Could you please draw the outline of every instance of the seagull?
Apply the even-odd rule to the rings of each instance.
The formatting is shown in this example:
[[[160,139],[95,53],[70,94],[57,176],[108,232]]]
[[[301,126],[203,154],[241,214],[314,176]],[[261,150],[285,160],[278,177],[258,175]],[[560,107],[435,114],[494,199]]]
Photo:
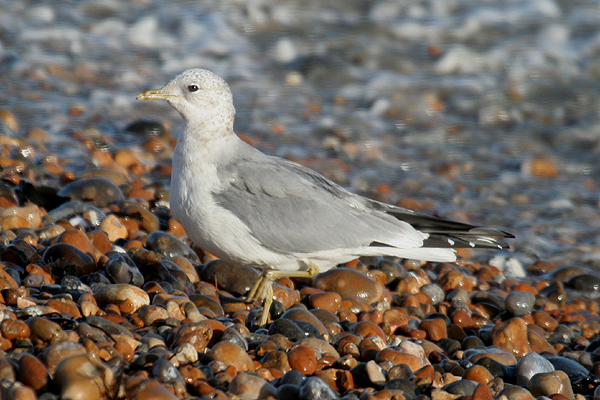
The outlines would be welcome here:
[[[254,266],[265,270],[248,295],[248,300],[265,299],[260,324],[266,325],[272,300],[272,281],[279,277],[313,277],[319,272],[363,256],[389,256],[435,262],[452,262],[456,260],[455,248],[481,248],[504,249],[510,247],[502,240],[514,236],[501,230],[474,226],[417,213],[411,210],[380,202],[352,193],[315,171],[292,161],[265,154],[240,139],[233,131],[235,110],[229,85],[221,78],[206,69],[188,69],[178,74],[160,89],[144,91],[136,98],[142,100],[165,100],[185,119],[185,128],[177,142],[173,158],[170,199],[172,214],[183,226],[190,240],[201,248],[230,263]]]

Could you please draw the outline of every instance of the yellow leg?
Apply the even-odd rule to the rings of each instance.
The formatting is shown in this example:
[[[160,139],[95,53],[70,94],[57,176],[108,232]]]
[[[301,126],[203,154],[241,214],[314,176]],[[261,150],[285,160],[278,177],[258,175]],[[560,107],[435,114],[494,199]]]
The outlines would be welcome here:
[[[308,264],[308,270],[304,271],[288,271],[268,270],[264,271],[260,278],[256,282],[253,286],[248,295],[246,301],[251,302],[257,299],[264,298],[263,310],[260,321],[260,325],[261,327],[265,326],[268,320],[269,312],[273,299],[273,295],[272,282],[279,277],[290,277],[311,278],[318,274],[318,268],[314,263],[309,261]]]

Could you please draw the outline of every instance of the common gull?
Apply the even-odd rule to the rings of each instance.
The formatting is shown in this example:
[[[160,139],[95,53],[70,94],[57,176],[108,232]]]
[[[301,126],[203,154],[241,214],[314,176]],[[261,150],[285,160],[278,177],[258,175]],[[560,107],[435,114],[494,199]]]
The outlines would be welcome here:
[[[501,239],[513,236],[500,230],[479,227],[420,214],[351,193],[315,171],[296,163],[262,153],[239,138],[233,129],[235,111],[229,86],[223,79],[205,69],[188,69],[178,74],[161,89],[143,92],[137,98],[143,100],[166,100],[186,121],[185,130],[178,140],[173,158],[170,201],[173,215],[182,225],[193,243],[228,262],[255,266],[265,270],[248,295],[248,299],[265,298],[260,324],[266,325],[272,297],[272,280],[280,276],[311,277],[336,265],[364,256],[390,256],[436,262],[451,262],[457,259],[453,248],[472,247],[504,249],[509,246]]]

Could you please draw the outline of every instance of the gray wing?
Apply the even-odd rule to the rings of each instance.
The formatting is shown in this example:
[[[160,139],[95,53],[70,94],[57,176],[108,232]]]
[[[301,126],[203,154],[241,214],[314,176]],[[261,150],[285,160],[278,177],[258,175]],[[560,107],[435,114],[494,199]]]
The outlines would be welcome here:
[[[374,242],[400,248],[422,246],[423,236],[406,223],[399,221],[385,212],[373,209],[366,199],[350,193],[321,175],[298,164],[274,157],[266,156],[257,160],[239,160],[219,168],[219,178],[225,185],[221,191],[213,193],[216,201],[237,216],[263,245],[273,250],[286,253],[309,253],[343,248],[352,249],[367,246]]]

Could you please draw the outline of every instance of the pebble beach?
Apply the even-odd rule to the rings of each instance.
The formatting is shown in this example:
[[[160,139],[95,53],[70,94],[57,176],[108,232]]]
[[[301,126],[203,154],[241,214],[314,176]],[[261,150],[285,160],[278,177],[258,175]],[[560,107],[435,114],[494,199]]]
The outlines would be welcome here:
[[[23,400],[176,399],[363,400],[600,400],[600,163],[600,9],[596,1],[519,0],[497,3],[462,1],[328,1],[306,4],[300,1],[191,2],[93,0],[76,2],[0,1],[0,398]],[[237,111],[235,130],[245,141],[267,153],[290,159],[316,170],[355,193],[431,215],[504,230],[516,235],[507,251],[459,249],[457,263],[434,263],[388,258],[362,258],[308,279],[279,278],[274,285],[275,300],[267,327],[258,327],[262,303],[245,303],[245,296],[262,271],[249,266],[231,266],[192,244],[170,211],[169,192],[172,154],[183,123],[179,115],[164,103],[135,101],[141,91],[161,88],[174,74],[191,67],[208,68],[229,82]]]

